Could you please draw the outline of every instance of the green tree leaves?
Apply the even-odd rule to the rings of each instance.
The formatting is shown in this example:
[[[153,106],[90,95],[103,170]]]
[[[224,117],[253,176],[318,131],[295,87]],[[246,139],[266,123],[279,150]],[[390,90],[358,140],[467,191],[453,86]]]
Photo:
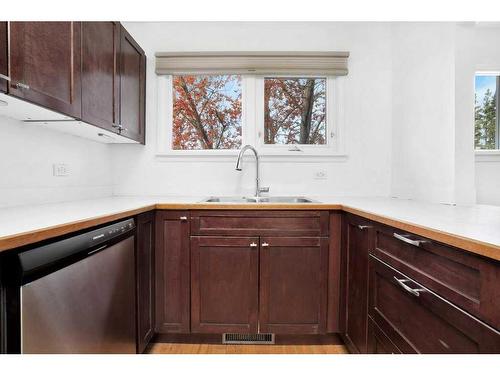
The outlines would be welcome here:
[[[497,149],[496,140],[496,134],[497,128],[496,124],[497,120],[497,111],[496,94],[489,89],[487,89],[481,103],[478,102],[477,93],[475,97],[475,149]]]

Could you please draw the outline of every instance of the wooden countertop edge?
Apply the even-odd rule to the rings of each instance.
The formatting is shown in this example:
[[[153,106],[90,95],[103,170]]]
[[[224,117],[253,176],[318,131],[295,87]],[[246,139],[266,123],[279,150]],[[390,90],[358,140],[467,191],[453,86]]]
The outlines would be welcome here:
[[[0,238],[0,252],[15,248],[96,226],[156,209],[164,210],[168,209],[183,210],[202,210],[206,209],[219,210],[274,210],[341,210],[384,224],[444,243],[484,257],[500,261],[500,246],[495,245],[452,234],[427,227],[395,219],[360,209],[338,204],[317,203],[299,204],[284,204],[280,203],[272,204],[231,204],[197,203],[159,203],[144,206],[107,215],[103,215],[26,232]]]
[[[15,235],[0,237],[0,253],[7,250],[13,249],[48,239],[56,237],[78,231],[125,218],[156,209],[154,204],[134,209],[122,211],[107,215],[102,215],[75,221],[31,231],[20,233]]]
[[[500,261],[500,246],[449,233],[435,229],[388,217],[378,214],[347,206],[343,206],[342,210],[365,218],[383,224],[387,225],[406,231],[455,247],[459,248],[465,251],[486,257],[495,260]]]

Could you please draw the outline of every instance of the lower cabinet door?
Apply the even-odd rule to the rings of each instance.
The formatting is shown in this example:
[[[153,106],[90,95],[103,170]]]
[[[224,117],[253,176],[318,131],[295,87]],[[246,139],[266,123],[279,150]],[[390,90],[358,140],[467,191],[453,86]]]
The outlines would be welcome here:
[[[373,247],[373,230],[372,223],[362,218],[351,215],[347,215],[347,219],[345,224],[346,268],[345,286],[344,290],[345,296],[345,341],[351,352],[365,354],[367,349],[367,326],[368,304],[368,256],[369,252]]]
[[[154,212],[147,212],[137,216],[136,255],[136,272],[137,294],[137,349],[138,353],[142,353],[154,334],[154,238]]]
[[[370,255],[370,278],[369,311],[370,317],[385,334],[391,342],[404,353],[446,354],[459,353],[500,353],[500,333],[475,318],[381,261]]]
[[[190,268],[189,236],[190,232],[189,215],[188,211],[156,211],[156,218],[155,276],[156,284],[156,332],[164,334],[169,333],[190,333],[190,280],[189,276]]]
[[[191,236],[191,330],[195,333],[256,333],[258,328],[258,273],[259,237],[205,237]]]
[[[327,281],[328,263],[328,239],[317,237],[261,237],[260,267],[260,301],[259,316],[260,332],[282,334],[317,334],[326,332]]]

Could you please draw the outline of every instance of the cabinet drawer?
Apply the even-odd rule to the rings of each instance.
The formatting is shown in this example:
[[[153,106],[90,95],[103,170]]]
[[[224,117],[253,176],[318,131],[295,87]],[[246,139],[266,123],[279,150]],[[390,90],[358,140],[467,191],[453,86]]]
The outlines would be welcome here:
[[[191,217],[191,226],[192,234],[197,235],[224,235],[247,236],[263,235],[284,236],[328,236],[329,224],[329,215],[328,211],[193,211]]]
[[[375,228],[375,245],[372,253],[377,257],[448,300],[483,320],[497,329],[500,327],[500,277],[500,263],[467,253],[458,249],[388,227],[380,225]]]
[[[368,319],[368,354],[401,354],[401,351],[397,347],[378,326],[372,319]]]
[[[450,303],[415,281],[374,257],[370,255],[370,278],[369,313],[371,318],[394,344],[404,353],[500,353],[500,333]]]

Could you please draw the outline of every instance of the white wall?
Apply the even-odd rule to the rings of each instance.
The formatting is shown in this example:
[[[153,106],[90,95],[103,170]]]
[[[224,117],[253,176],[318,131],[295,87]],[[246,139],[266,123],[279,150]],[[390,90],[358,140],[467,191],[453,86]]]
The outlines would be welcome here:
[[[500,155],[494,155],[490,156],[477,156],[475,166],[475,179],[477,194],[477,203],[500,205]],[[495,71],[500,72],[500,26],[480,26],[476,29],[474,41],[474,48],[472,53],[475,57],[475,69],[478,71]]]
[[[271,185],[271,194],[345,195],[393,196],[442,202],[474,203],[476,186],[478,203],[500,204],[500,160],[494,157],[482,162],[473,158],[473,75],[475,70],[500,70],[500,49],[492,48],[500,39],[500,28],[446,23],[175,23],[125,23],[127,28],[146,51],[148,57],[147,100],[147,145],[103,145],[0,117],[0,207],[12,205],[80,199],[111,195],[182,195],[247,194],[253,192],[254,166],[249,164],[242,173],[234,171],[235,160],[215,161],[163,158],[156,157],[157,81],[154,71],[154,53],[158,51],[241,50],[350,50],[349,71],[344,92],[347,159],[323,163],[310,161],[281,163],[265,162],[262,167],[263,185]],[[52,163],[67,162],[71,170],[70,177],[52,177]],[[329,177],[325,180],[314,180],[314,172],[324,169]]]
[[[469,24],[457,25],[456,32],[455,65],[455,167],[454,171],[455,175],[455,202],[465,204],[472,204],[476,203],[476,194],[474,152],[474,94],[475,62],[476,56],[472,51],[474,47],[475,39],[475,27]]]
[[[54,131],[40,128],[35,125],[25,124],[16,120],[0,117],[0,207],[40,203],[56,202],[108,196],[112,194],[110,158],[110,151],[107,145],[97,143]],[[53,177],[52,163],[65,163],[69,165],[70,175],[66,177]]]
[[[399,23],[393,25],[393,63],[392,94],[393,98],[392,115],[393,142],[392,175],[392,194],[397,197],[444,202],[451,202],[455,201],[454,190],[454,170],[455,166],[454,143],[455,55],[455,25],[444,23]]]
[[[206,162],[189,159],[182,161],[156,158],[157,81],[154,72],[154,53],[158,51],[175,51],[292,50],[346,50],[350,52],[349,71],[345,87],[346,148],[349,156],[346,161],[290,163],[263,163],[262,168],[262,184],[271,186],[271,194],[324,194],[386,196],[390,194],[391,142],[391,30],[389,24],[373,23],[184,23],[126,23],[126,27],[145,50],[148,58],[147,101],[147,146],[123,145],[112,145],[114,193],[118,195],[163,194],[201,195],[220,194],[247,194],[253,191],[254,168],[250,164],[242,173],[234,170],[235,160],[223,162]],[[313,180],[314,171],[325,169],[329,177],[325,180]]]

